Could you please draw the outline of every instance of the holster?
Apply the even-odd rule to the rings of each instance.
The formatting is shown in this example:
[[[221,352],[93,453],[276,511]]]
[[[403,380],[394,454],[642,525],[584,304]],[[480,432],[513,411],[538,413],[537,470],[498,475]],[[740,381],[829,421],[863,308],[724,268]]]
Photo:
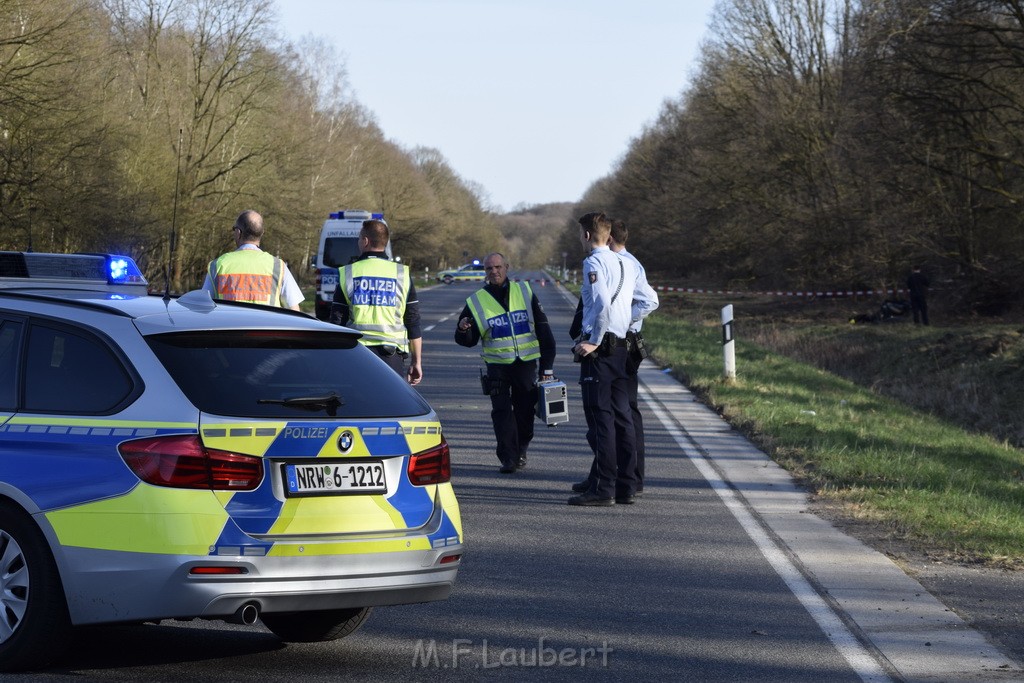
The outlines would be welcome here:
[[[629,331],[627,334],[627,342],[630,355],[637,359],[637,364],[644,359],[648,358],[650,354],[649,350],[646,346],[645,341],[640,331]]]
[[[480,369],[480,378],[482,393],[487,396],[498,396],[506,385],[505,381],[501,378],[489,376],[484,369]]]
[[[604,335],[597,351],[599,356],[606,357],[613,355],[615,347],[618,339],[612,334],[607,331]]]

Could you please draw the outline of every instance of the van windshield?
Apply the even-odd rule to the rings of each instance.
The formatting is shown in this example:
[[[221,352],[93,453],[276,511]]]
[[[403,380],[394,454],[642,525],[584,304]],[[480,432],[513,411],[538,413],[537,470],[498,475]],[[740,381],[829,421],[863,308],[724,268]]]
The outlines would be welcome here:
[[[327,267],[339,268],[349,264],[360,255],[358,240],[358,236],[351,237],[333,237],[325,239],[323,258],[323,264]]]

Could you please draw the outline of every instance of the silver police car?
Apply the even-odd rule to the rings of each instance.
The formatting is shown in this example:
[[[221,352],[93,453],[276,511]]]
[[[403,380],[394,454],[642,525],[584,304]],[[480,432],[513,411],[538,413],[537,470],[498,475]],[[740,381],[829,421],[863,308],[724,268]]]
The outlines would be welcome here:
[[[200,290],[176,298],[147,294],[145,280],[131,259],[113,256],[40,254],[0,252],[0,671],[38,668],[55,658],[68,630],[77,625],[196,618],[263,624],[285,641],[333,640],[355,631],[375,606],[443,600],[451,593],[463,552],[463,532],[458,504],[450,482],[450,455],[436,413],[399,376],[357,342],[358,333],[283,309],[216,301]]]

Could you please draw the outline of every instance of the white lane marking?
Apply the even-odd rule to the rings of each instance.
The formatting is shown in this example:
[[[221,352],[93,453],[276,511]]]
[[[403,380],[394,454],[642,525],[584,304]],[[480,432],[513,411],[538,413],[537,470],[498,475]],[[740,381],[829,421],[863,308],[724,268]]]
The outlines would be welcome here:
[[[828,604],[815,590],[755,519],[736,493],[718,474],[702,455],[690,446],[687,438],[655,400],[645,387],[641,386],[639,392],[644,401],[723,502],[766,559],[809,613],[832,643],[862,681],[873,683],[893,683],[891,679],[846,626]]]
[[[451,314],[440,319],[435,323],[423,328],[424,331],[430,331],[434,329],[438,325],[447,321],[457,314]]]

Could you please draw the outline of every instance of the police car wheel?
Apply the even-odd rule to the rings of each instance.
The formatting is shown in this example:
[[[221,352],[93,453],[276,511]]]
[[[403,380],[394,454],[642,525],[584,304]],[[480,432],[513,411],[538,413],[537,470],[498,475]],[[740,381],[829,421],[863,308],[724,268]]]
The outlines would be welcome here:
[[[454,278],[449,275],[445,275],[447,276],[444,276],[443,280],[446,285],[450,285],[454,282]]]
[[[337,640],[345,637],[356,631],[368,617],[373,609],[368,607],[293,613],[267,613],[260,615],[264,625],[285,642],[317,642]]]
[[[45,539],[29,516],[19,508],[9,503],[0,503],[0,671],[16,671],[43,667],[62,653],[60,649],[68,640],[70,625],[64,594],[56,566]]]

